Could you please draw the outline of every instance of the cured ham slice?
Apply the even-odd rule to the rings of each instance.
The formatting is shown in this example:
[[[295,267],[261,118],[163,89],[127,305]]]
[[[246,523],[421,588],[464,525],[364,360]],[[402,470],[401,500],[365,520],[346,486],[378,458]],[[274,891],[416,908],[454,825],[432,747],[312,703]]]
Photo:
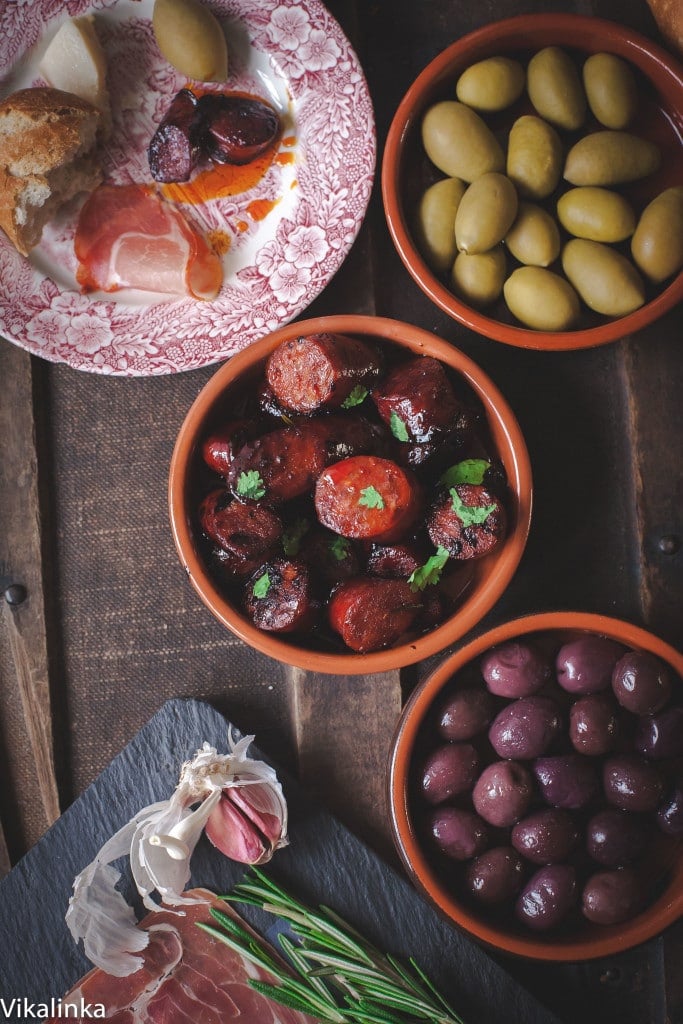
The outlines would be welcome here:
[[[97,1005],[105,1006],[104,1018],[114,1024],[229,1024],[232,1020],[242,1024],[314,1024],[313,1018],[275,1003],[249,986],[249,978],[273,981],[268,973],[247,961],[219,940],[197,926],[197,922],[212,922],[208,906],[213,905],[238,918],[231,908],[208,891],[196,890],[185,895],[203,897],[208,901],[186,907],[183,915],[163,910],[150,914],[139,925],[148,929],[150,940],[143,954],[143,967],[127,977],[114,977],[97,968],[89,972],[61,1001],[60,1015],[52,1024],[65,1018],[82,1023],[91,1019]],[[90,1017],[74,1017],[74,1007],[90,1006]]]
[[[173,206],[163,200],[148,187],[137,185],[111,186],[103,185],[92,193],[81,210],[75,237],[75,252],[79,262],[76,275],[78,282],[85,291],[101,290],[107,292],[128,288],[199,299],[211,300],[219,293],[223,277],[222,264],[201,233]]]

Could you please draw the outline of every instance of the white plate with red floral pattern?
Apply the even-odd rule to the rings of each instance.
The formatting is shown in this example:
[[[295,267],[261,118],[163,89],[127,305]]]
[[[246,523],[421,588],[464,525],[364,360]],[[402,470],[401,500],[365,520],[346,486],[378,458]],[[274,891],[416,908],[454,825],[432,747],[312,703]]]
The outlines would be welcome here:
[[[229,78],[224,88],[260,96],[276,107],[284,124],[280,149],[262,177],[234,194],[193,205],[190,214],[209,234],[223,237],[224,284],[215,301],[171,300],[143,292],[82,293],[76,283],[73,241],[77,213],[72,208],[46,228],[41,243],[24,259],[0,231],[0,334],[38,356],[86,371],[125,376],[166,374],[206,366],[226,358],[300,314],[322,290],[342,264],[360,229],[371,193],[376,157],[376,139],[371,99],[359,61],[341,29],[319,0],[206,0],[225,28],[229,55]],[[114,128],[103,155],[104,180],[112,184],[152,182],[146,156],[150,139],[176,93],[189,83],[169,66],[157,49],[151,23],[153,0],[36,0],[0,5],[0,69],[11,69],[0,78],[0,97],[42,81],[37,67],[47,44],[65,19],[92,12],[108,59],[108,84],[112,102]]]

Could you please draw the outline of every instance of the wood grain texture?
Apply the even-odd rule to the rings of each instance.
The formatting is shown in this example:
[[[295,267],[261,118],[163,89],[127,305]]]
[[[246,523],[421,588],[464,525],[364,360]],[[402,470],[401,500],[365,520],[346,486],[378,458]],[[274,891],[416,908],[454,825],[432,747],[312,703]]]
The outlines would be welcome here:
[[[401,706],[400,676],[398,672],[359,676],[325,676],[290,668],[288,672],[291,687],[292,715],[298,760],[298,776],[303,785],[344,823],[389,858],[393,856],[388,835],[388,816],[385,782],[391,740]]]
[[[33,390],[31,356],[3,341],[0,345],[0,431],[3,441],[0,463],[0,559],[3,592],[8,585],[19,584],[25,588],[26,598],[20,605],[11,607],[3,600],[3,613],[0,617],[0,656],[1,708],[6,758],[14,785],[14,812],[19,820],[14,823],[10,848],[16,857],[13,847],[18,827],[26,845],[31,845],[59,815],[59,800],[54,769],[50,691],[42,575],[41,522],[33,408]]]

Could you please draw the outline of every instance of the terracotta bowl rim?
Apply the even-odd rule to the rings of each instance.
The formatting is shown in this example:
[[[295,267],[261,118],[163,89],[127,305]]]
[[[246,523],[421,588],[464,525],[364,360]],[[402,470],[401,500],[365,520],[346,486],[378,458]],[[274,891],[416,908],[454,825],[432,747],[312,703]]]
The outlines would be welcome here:
[[[395,847],[413,883],[446,919],[488,947],[527,959],[557,962],[577,962],[608,956],[634,947],[654,937],[683,916],[683,872],[677,879],[677,892],[666,891],[638,916],[622,924],[597,930],[594,939],[556,939],[546,934],[510,935],[501,931],[452,897],[440,883],[417,841],[409,813],[407,790],[410,762],[416,738],[425,716],[443,687],[452,675],[492,646],[522,635],[557,630],[578,630],[603,634],[637,649],[647,650],[668,663],[683,681],[683,654],[653,633],[628,621],[590,612],[559,610],[525,615],[505,622],[479,635],[443,659],[412,693],[401,714],[392,740],[387,777],[389,815]]]
[[[322,673],[349,675],[386,671],[412,664],[443,650],[471,630],[497,601],[512,579],[523,553],[530,528],[532,505],[532,480],[530,460],[523,434],[511,407],[491,378],[471,359],[460,350],[422,328],[398,320],[359,314],[338,314],[294,322],[274,330],[224,363],[202,388],[183,420],[173,451],[169,473],[168,496],[171,531],[178,555],[196,593],[218,621],[250,646],[286,664]],[[498,453],[504,458],[510,491],[516,498],[516,521],[492,567],[491,576],[474,588],[450,618],[436,629],[405,644],[369,654],[329,653],[310,650],[259,630],[245,618],[221,594],[211,580],[195,548],[185,497],[198,437],[214,405],[229,384],[268,355],[276,345],[299,335],[326,330],[373,336],[401,344],[415,352],[428,351],[460,373],[481,401],[487,416],[503,438],[505,450]]]
[[[403,210],[399,180],[404,144],[422,110],[435,81],[445,77],[451,64],[474,48],[500,45],[501,36],[525,34],[531,38],[547,32],[554,36],[547,43],[566,43],[567,47],[580,46],[571,39],[572,34],[590,32],[597,42],[590,52],[606,49],[632,60],[651,81],[653,69],[679,93],[679,110],[683,110],[683,67],[672,54],[637,31],[605,19],[575,14],[540,13],[531,15],[523,14],[486,25],[460,38],[438,54],[422,71],[408,88],[395,113],[388,131],[381,164],[381,188],[387,225],[400,259],[422,291],[446,314],[478,334],[515,347],[545,351],[566,351],[596,347],[613,342],[654,322],[683,300],[683,270],[656,296],[634,312],[596,326],[569,331],[543,332],[494,319],[466,304],[447,288],[430,269],[414,245]]]

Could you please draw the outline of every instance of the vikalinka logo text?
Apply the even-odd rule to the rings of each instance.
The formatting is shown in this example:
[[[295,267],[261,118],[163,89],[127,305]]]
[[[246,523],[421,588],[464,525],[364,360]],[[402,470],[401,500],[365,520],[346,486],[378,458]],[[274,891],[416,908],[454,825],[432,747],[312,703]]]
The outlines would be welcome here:
[[[0,1019],[18,1022],[28,1020],[70,1019],[74,1020],[105,1019],[105,1005],[100,1003],[89,1003],[82,999],[74,1001],[64,1002],[60,999],[53,998],[46,1002],[35,1002],[25,998],[17,997],[9,999],[0,996]]]

